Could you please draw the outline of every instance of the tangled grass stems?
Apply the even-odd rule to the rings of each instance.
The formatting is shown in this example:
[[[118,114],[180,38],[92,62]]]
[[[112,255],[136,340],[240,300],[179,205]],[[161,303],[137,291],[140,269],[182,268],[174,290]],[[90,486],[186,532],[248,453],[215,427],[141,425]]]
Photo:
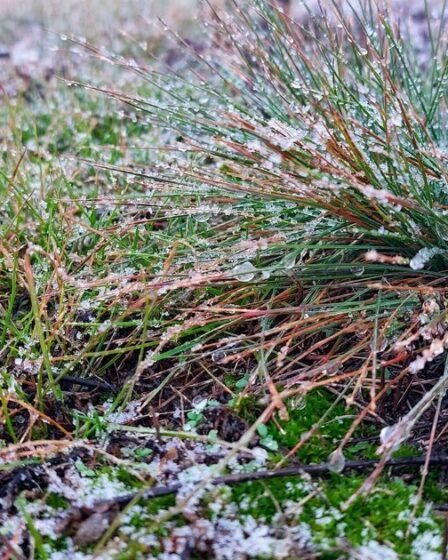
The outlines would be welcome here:
[[[213,12],[215,21],[209,33],[210,51],[197,56],[190,80],[137,67],[136,71],[159,89],[155,99],[134,98],[110,91],[110,95],[136,108],[156,125],[172,131],[186,156],[160,165],[157,180],[175,193],[192,193],[219,204],[200,203],[198,210],[214,223],[207,243],[214,248],[202,253],[190,274],[190,279],[212,269],[251,285],[237,290],[237,299],[221,296],[187,312],[202,323],[213,316],[227,327],[260,322],[253,335],[241,334],[226,343],[214,331],[215,343],[225,354],[221,363],[243,360],[263,349],[275,349],[268,366],[273,380],[284,384],[286,372],[299,364],[301,375],[293,377],[293,384],[330,383],[335,372],[324,369],[331,355],[341,368],[358,360],[356,391],[370,386],[370,412],[380,406],[377,371],[395,363],[397,374],[408,364],[410,372],[420,371],[445,349],[445,313],[443,300],[447,229],[446,120],[447,45],[444,36],[446,2],[436,24],[428,17],[430,44],[425,48],[410,39],[415,29],[399,21],[385,8],[367,0],[342,11],[337,3],[316,15],[310,12],[305,24],[295,22],[287,14],[262,0],[255,0],[247,10],[232,2],[234,16]],[[426,290],[438,299],[428,325],[422,325],[419,298]],[[231,218],[240,208],[246,212],[245,241],[234,242],[243,233]],[[178,266],[185,276],[189,267],[175,256],[170,260],[170,272]],[[189,332],[191,317],[175,327],[176,337]],[[213,279],[205,274],[197,285],[208,286]],[[230,207],[220,200],[230,195],[235,197]],[[295,296],[300,298],[300,306],[287,305]],[[425,340],[432,343],[417,359]],[[147,363],[159,358],[160,345]],[[137,174],[152,179],[143,168]],[[389,359],[377,361],[386,350]],[[430,290],[441,282],[440,292]],[[357,335],[362,341],[353,347]]]
[[[194,264],[183,256],[193,247],[189,242],[182,248],[175,242],[161,271],[148,284],[148,277],[136,278],[113,294],[117,299],[137,290],[153,290],[150,300],[161,302],[159,296],[194,286],[201,288],[217,282],[227,288],[242,280],[251,287],[236,288],[233,296],[207,298],[169,323],[160,342],[121,345],[116,349],[91,351],[99,342],[94,336],[79,357],[63,354],[52,359],[71,364],[58,376],[59,380],[80,360],[140,350],[139,375],[153,363],[175,355],[179,350],[162,351],[167,344],[180,337],[190,338],[196,327],[215,325],[195,342],[220,349],[231,354],[220,359],[223,364],[248,358],[263,349],[277,349],[269,365],[275,380],[290,385],[336,374],[325,367],[330,354],[338,369],[362,353],[366,362],[356,367],[360,387],[370,385],[371,411],[376,408],[376,380],[378,340],[393,353],[393,343],[401,338],[411,314],[411,330],[418,333],[417,298],[411,295],[442,279],[446,262],[445,239],[446,178],[443,139],[446,104],[443,85],[446,71],[442,16],[429,52],[418,53],[406,40],[407,29],[393,22],[393,16],[364,1],[349,16],[334,5],[331,13],[309,14],[307,25],[297,24],[279,10],[262,1],[252,3],[250,14],[235,5],[235,18],[214,13],[215,23],[210,34],[211,45],[220,52],[219,66],[205,54],[198,59],[207,71],[194,68],[192,80],[145,70],[142,65],[128,65],[159,91],[154,101],[107,92],[142,112],[153,122],[179,135],[177,156],[150,175],[143,169],[128,169],[132,175],[154,182],[141,186],[161,195],[163,203],[153,202],[159,217],[200,216],[212,221],[205,237],[209,249],[197,251]],[[56,271],[66,284],[85,289],[121,283],[124,278],[112,275],[88,283],[74,280],[60,266]],[[239,334],[223,344],[221,333],[250,322],[261,322],[254,335]],[[144,296],[116,320],[122,323],[149,300]],[[352,337],[363,332],[360,343],[345,351],[343,339]],[[299,365],[301,374],[287,381],[287,375]],[[197,345],[188,343],[180,347],[182,354]],[[409,362],[412,351],[406,347],[407,356],[396,363]],[[186,192],[198,204],[185,205]],[[443,329],[444,312],[435,323]],[[154,347],[145,359],[143,352],[146,346]],[[147,206],[141,199],[135,201],[136,207]],[[238,215],[245,223],[240,229],[237,224]],[[430,271],[420,270],[431,261]]]

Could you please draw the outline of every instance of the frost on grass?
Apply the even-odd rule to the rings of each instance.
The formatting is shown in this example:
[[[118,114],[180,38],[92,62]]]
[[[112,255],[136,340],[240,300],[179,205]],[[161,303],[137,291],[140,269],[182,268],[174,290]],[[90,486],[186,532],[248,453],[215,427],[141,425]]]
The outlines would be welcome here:
[[[373,298],[375,286],[400,282],[401,269],[408,264],[407,276],[426,290],[426,277],[414,272],[439,267],[446,237],[446,148],[440,140],[445,109],[436,94],[447,85],[439,57],[429,53],[411,21],[410,36],[420,39],[410,71],[430,70],[413,80],[400,62],[407,59],[406,45],[369,20],[359,42],[360,25],[353,28],[322,18],[318,41],[290,28],[260,0],[241,19],[237,13],[225,18],[233,39],[209,57],[204,39],[206,67],[194,72],[194,88],[164,72],[146,74],[139,60],[99,51],[98,58],[118,68],[113,83],[131,96],[138,80],[123,78],[125,67],[149,79],[127,109],[116,113],[107,103],[83,101],[80,89],[36,104],[33,119],[14,99],[7,120],[17,122],[16,130],[7,130],[0,140],[9,177],[19,171],[14,188],[6,188],[1,278],[7,278],[3,309],[14,320],[3,330],[4,398],[26,399],[43,369],[42,349],[47,347],[54,377],[71,373],[133,381],[136,391],[165,390],[160,381],[173,365],[194,373],[197,356],[188,352],[189,339],[195,339],[192,349],[218,379],[236,354],[243,351],[250,369],[261,340],[285,380],[299,350],[304,364],[325,355],[324,345],[313,355],[306,353],[315,334],[310,323],[333,316],[335,322],[321,330],[324,337],[357,321],[373,324],[372,300],[364,310],[363,293]],[[405,514],[393,531],[377,526],[372,512],[363,513],[364,526],[354,526],[356,513],[343,513],[331,498],[332,486],[288,482],[274,493],[268,485],[238,501],[230,488],[197,487],[226,453],[208,433],[213,445],[196,442],[185,448],[178,438],[146,448],[130,443],[115,460],[143,484],[182,484],[174,502],[184,512],[180,519],[166,521],[172,504],[143,502],[129,508],[102,558],[113,558],[135,545],[137,557],[176,560],[194,550],[215,558],[280,558],[350,547],[353,558],[398,559],[411,511],[397,499],[384,510],[386,516],[400,507]],[[393,288],[383,295],[375,316],[381,336],[367,346],[375,356],[391,342],[406,352],[406,367],[416,375],[442,355],[447,346],[444,298],[428,299],[422,309]],[[97,500],[112,499],[135,488],[115,471],[76,463],[65,470],[51,469],[45,491],[80,508],[91,508]],[[92,555],[69,536],[57,537],[53,511],[36,492],[25,507],[51,558],[89,559]],[[95,435],[104,444],[108,424],[136,424],[148,416],[140,413],[141,394],[118,409],[103,403],[86,405],[76,416],[83,436],[95,425]],[[415,519],[406,558],[437,558],[441,542],[439,528],[426,512]],[[186,412],[188,436],[193,436],[209,404],[208,386],[200,395],[186,397],[192,408],[184,412],[184,398],[156,418],[180,426]],[[271,466],[266,436],[250,458],[228,461],[228,472],[245,472]],[[41,318],[30,320],[21,254],[30,253]],[[22,513],[4,519],[3,534],[28,548],[30,530]],[[392,450],[408,434],[398,423],[382,433],[382,443]],[[240,318],[254,303],[266,315],[252,331]],[[276,312],[303,304],[309,309],[289,326]],[[259,396],[262,388],[256,375],[246,374],[249,382],[229,389]],[[105,164],[105,169],[83,169],[78,160],[60,157],[66,152]],[[319,372],[326,377],[351,370],[351,362],[338,363]],[[334,476],[344,468],[344,455],[337,451],[328,460]],[[9,295],[9,279],[16,268],[19,287],[16,301]],[[148,152],[147,146],[171,146],[179,138],[175,153]],[[218,25],[212,32],[214,45],[220,44],[225,26]],[[25,416],[14,411],[12,422],[23,427]],[[361,364],[364,348],[356,347],[356,369]],[[402,371],[403,362],[396,362],[387,372]],[[307,379],[300,389],[312,388],[313,380]],[[88,70],[84,82],[97,81]],[[33,330],[42,323],[41,339]],[[266,503],[277,508],[268,516]],[[51,411],[46,400],[37,405]]]
[[[423,269],[432,258],[439,254],[446,253],[442,249],[436,248],[423,248],[418,251],[410,261],[409,266],[414,270],[419,270]]]

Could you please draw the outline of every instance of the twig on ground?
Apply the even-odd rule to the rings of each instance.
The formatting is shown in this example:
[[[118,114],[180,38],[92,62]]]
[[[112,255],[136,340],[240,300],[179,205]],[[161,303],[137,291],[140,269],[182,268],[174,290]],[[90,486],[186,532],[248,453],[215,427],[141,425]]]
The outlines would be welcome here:
[[[317,465],[295,465],[277,470],[265,470],[256,472],[244,473],[238,473],[220,476],[211,480],[212,485],[232,485],[247,482],[265,480],[283,477],[296,476],[304,473],[312,476],[316,476],[330,473],[330,467],[326,464],[319,464]],[[176,494],[182,486],[181,482],[167,485],[156,486],[147,490],[143,493],[139,490],[142,499],[147,499]],[[427,456],[408,456],[388,460],[385,465],[387,467],[418,467],[424,465],[427,460]],[[109,503],[124,506],[134,499],[138,492],[129,493],[121,495],[109,500],[100,500],[94,503],[89,509],[93,511]],[[380,460],[359,460],[346,462],[344,470],[362,470],[372,467],[376,467]],[[448,464],[448,455],[444,454],[434,454],[429,459],[429,464]]]
[[[109,390],[117,394],[118,390],[116,385],[112,384],[102,381],[94,379],[85,379],[80,377],[68,375],[64,375],[60,380],[60,384],[66,384],[72,386],[78,385],[83,387],[95,389],[100,389]]]

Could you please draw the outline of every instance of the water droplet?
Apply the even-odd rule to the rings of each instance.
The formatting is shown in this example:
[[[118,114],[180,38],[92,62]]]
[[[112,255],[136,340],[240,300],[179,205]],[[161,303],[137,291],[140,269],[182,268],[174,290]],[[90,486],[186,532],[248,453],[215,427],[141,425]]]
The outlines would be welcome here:
[[[360,277],[361,276],[364,274],[365,268],[361,266],[355,266],[350,269],[350,270],[354,276]]]
[[[195,217],[197,222],[206,222],[210,219],[210,215],[208,214],[197,214]]]
[[[386,349],[388,345],[388,341],[386,337],[385,336],[380,334],[381,335],[378,335],[375,345],[375,340],[372,339],[370,343],[370,347],[372,351],[381,352],[382,352]]]
[[[232,275],[236,277],[239,281],[244,282],[249,282],[254,279],[257,269],[249,262],[248,261],[236,266],[232,271]]]
[[[330,471],[336,473],[340,473],[344,470],[345,466],[345,457],[341,450],[337,449],[330,454],[328,461],[328,467]]]
[[[406,439],[410,433],[409,424],[402,420],[399,421],[399,422],[393,425],[384,427],[380,433],[380,440],[382,445],[378,451],[396,451]]]
[[[335,361],[331,361],[330,363],[329,361],[324,371],[327,375],[333,375],[337,374],[340,369],[341,365],[339,362]]]
[[[360,329],[355,332],[355,336],[359,339],[363,339],[367,334],[368,333],[368,329]]]
[[[207,398],[204,397],[200,395],[197,396],[196,396],[192,399],[192,403],[193,407],[197,410],[202,410],[206,407],[207,403]]]
[[[400,445],[404,438],[405,434],[404,424],[401,422],[395,423],[397,424],[387,426],[382,429],[380,433],[380,441],[383,446],[390,446],[393,450],[397,449]]]
[[[289,270],[293,269],[296,264],[296,254],[294,253],[289,253],[283,260],[283,265],[285,269]]]
[[[220,350],[217,350],[213,352],[212,351],[211,358],[214,363],[218,363],[223,360],[226,356],[226,354],[224,351]]]

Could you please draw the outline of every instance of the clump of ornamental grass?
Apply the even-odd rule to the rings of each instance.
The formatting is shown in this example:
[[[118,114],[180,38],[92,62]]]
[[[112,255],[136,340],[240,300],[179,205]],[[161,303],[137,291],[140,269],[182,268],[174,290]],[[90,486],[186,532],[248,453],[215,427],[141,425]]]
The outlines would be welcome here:
[[[201,361],[208,357],[218,365],[255,363],[247,389],[268,402],[263,421],[276,410],[286,420],[285,399],[326,386],[343,393],[348,403],[358,402],[361,411],[332,458],[338,469],[343,458],[342,449],[358,424],[369,414],[386,421],[404,419],[381,433],[385,458],[421,424],[447,383],[442,362],[447,345],[445,272],[447,267],[448,201],[446,129],[448,69],[444,11],[435,19],[428,12],[418,25],[411,17],[399,18],[382,5],[367,0],[342,9],[337,1],[297,20],[264,0],[255,0],[243,7],[236,3],[225,13],[212,12],[207,45],[198,49],[177,37],[184,49],[192,51],[191,75],[152,71],[133,62],[129,66],[157,88],[155,97],[132,97],[109,91],[169,134],[173,154],[150,170],[138,170],[149,192],[171,197],[171,206],[205,224],[200,241],[191,249],[191,258],[185,256],[186,241],[179,240],[163,270],[167,277],[159,288],[159,295],[194,289],[194,302],[185,301],[183,312],[136,368],[139,376],[162,358],[165,346],[195,335],[196,345],[188,347],[188,359]]]

